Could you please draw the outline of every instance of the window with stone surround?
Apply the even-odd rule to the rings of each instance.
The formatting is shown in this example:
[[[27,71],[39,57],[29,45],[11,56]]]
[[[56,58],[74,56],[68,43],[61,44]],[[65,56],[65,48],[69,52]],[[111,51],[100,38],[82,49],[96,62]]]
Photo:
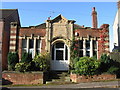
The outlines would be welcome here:
[[[35,39],[22,39],[22,52],[28,52],[32,54],[32,58],[33,58],[35,54],[39,54],[41,49],[41,40],[40,39],[36,39],[36,43],[35,40]],[[35,45],[34,46],[34,44],[35,44]],[[35,49],[35,50],[34,51],[34,49]]]
[[[87,40],[83,39],[85,40],[79,40],[78,44],[79,46],[79,57],[88,56],[88,57],[93,56],[97,56],[97,42],[98,41],[94,40],[89,39],[91,40]]]
[[[56,44],[52,46],[52,60],[60,60],[65,61],[63,60],[68,60],[68,49],[66,45],[62,42],[57,42]]]

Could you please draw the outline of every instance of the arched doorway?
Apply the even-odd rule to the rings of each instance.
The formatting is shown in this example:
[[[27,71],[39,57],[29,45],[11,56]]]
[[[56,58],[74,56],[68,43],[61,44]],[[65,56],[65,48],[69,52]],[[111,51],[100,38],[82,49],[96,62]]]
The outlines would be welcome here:
[[[69,70],[69,66],[68,57],[68,49],[67,44],[66,46],[64,42],[59,42],[61,41],[57,42],[54,44],[53,43],[52,50],[52,54],[51,67],[52,70],[64,70],[62,71],[66,70]]]

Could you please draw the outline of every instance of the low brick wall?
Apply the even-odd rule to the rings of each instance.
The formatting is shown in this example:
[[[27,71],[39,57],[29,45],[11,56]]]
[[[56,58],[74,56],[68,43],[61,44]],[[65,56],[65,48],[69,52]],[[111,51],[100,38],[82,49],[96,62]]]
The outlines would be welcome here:
[[[74,74],[71,74],[70,77],[71,81],[74,82],[78,83],[82,82],[86,82],[99,81],[109,80],[113,80],[116,79],[116,75],[106,74],[97,75],[91,76],[87,76]]]
[[[45,82],[45,77],[46,77],[43,72],[38,72],[26,73],[12,72],[2,72],[2,78],[3,82],[2,80],[3,84],[15,84],[13,85],[18,84],[44,84]]]

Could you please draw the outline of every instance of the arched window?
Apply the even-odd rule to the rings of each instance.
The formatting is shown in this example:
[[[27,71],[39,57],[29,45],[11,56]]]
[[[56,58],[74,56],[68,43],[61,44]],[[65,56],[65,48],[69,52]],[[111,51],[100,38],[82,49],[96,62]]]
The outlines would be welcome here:
[[[52,60],[68,60],[68,49],[66,45],[62,42],[59,42],[55,43],[52,47]]]

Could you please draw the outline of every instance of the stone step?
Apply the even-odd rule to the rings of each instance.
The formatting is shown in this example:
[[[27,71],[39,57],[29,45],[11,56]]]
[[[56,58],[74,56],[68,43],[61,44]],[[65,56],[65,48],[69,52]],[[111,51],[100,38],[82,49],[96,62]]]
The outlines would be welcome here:
[[[69,76],[68,72],[56,72],[54,71],[49,73],[49,77],[47,81],[46,80],[46,84],[53,83],[68,83],[69,82],[70,84],[70,74]]]

